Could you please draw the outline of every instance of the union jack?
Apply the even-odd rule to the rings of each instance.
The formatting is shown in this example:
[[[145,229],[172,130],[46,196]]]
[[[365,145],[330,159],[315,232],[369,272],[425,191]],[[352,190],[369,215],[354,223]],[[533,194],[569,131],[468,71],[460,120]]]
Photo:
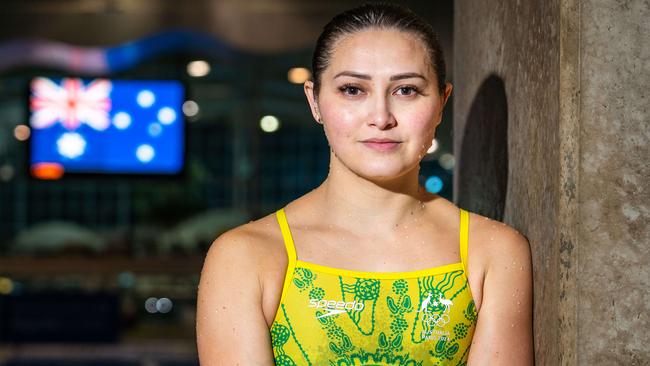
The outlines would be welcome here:
[[[60,86],[49,78],[40,77],[33,80],[32,87],[33,94],[30,100],[30,106],[32,113],[30,124],[32,128],[41,129],[46,128],[58,122],[66,129],[72,131],[84,123],[96,130],[102,131],[110,126],[109,112],[111,108],[110,94],[112,89],[112,83],[105,79],[95,79],[85,86],[80,78],[63,78]]]

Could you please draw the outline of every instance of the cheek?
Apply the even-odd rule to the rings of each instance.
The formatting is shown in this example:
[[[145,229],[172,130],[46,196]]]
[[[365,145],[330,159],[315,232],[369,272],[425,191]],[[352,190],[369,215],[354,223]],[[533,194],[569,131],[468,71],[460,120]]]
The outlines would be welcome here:
[[[324,100],[321,106],[321,112],[324,120],[339,124],[340,125],[349,124],[358,119],[358,115],[359,107],[349,107],[346,105],[327,100]]]
[[[331,122],[324,122],[324,131],[329,144],[331,148],[337,151],[341,149],[347,149],[355,135],[354,135],[352,131],[347,125],[340,123],[340,121],[335,122],[329,121]]]
[[[359,118],[353,111],[335,107],[333,108],[326,108],[322,113],[325,131],[331,143],[335,143],[334,139],[348,138],[352,137]]]
[[[412,109],[406,109],[397,117],[399,121],[403,121],[403,123],[408,123],[410,132],[412,130],[412,138],[425,140],[428,139],[432,139],[435,131],[435,111],[428,109],[420,109],[414,108]]]

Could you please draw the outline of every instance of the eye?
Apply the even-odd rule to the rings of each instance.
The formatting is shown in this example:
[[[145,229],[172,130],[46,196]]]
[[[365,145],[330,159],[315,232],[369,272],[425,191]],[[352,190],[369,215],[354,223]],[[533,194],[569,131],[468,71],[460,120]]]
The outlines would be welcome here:
[[[343,94],[352,96],[356,96],[360,94],[361,93],[361,89],[355,86],[348,84],[342,85],[344,86],[339,87],[339,89]]]
[[[403,86],[398,88],[398,91],[402,91],[402,95],[410,96],[411,95],[415,94],[419,94],[419,89],[413,86]]]

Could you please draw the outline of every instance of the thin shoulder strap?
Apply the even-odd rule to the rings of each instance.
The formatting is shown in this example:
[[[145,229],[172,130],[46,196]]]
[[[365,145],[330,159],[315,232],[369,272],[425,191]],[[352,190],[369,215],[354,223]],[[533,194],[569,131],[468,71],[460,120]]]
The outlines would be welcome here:
[[[282,234],[290,266],[295,265],[296,257],[296,251],[284,210],[284,208],[282,208],[278,210],[277,209],[276,214],[277,218]]]
[[[282,306],[286,294],[292,279],[295,269],[297,257],[294,244],[289,227],[284,210],[284,207],[276,211],[276,215],[282,234],[288,258],[288,263],[285,275],[279,306]]]
[[[461,208],[460,211],[460,253],[461,261],[466,274],[467,272],[468,241],[469,221],[469,212]]]

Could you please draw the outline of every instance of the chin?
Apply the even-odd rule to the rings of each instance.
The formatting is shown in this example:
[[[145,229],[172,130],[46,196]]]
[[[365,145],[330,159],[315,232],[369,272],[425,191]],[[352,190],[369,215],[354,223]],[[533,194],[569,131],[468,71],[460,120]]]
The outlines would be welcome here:
[[[405,156],[400,154],[380,156],[372,154],[368,155],[358,151],[342,151],[340,155],[335,153],[331,157],[338,160],[342,165],[355,174],[368,180],[377,181],[389,181],[398,178],[407,174],[414,169],[418,169],[419,165],[419,160],[414,156],[412,161],[404,161]]]
[[[359,167],[355,172],[356,174],[369,180],[376,181],[389,181],[400,177],[407,174],[410,171],[404,166],[393,166],[384,163],[383,166],[376,164],[368,166]]]

